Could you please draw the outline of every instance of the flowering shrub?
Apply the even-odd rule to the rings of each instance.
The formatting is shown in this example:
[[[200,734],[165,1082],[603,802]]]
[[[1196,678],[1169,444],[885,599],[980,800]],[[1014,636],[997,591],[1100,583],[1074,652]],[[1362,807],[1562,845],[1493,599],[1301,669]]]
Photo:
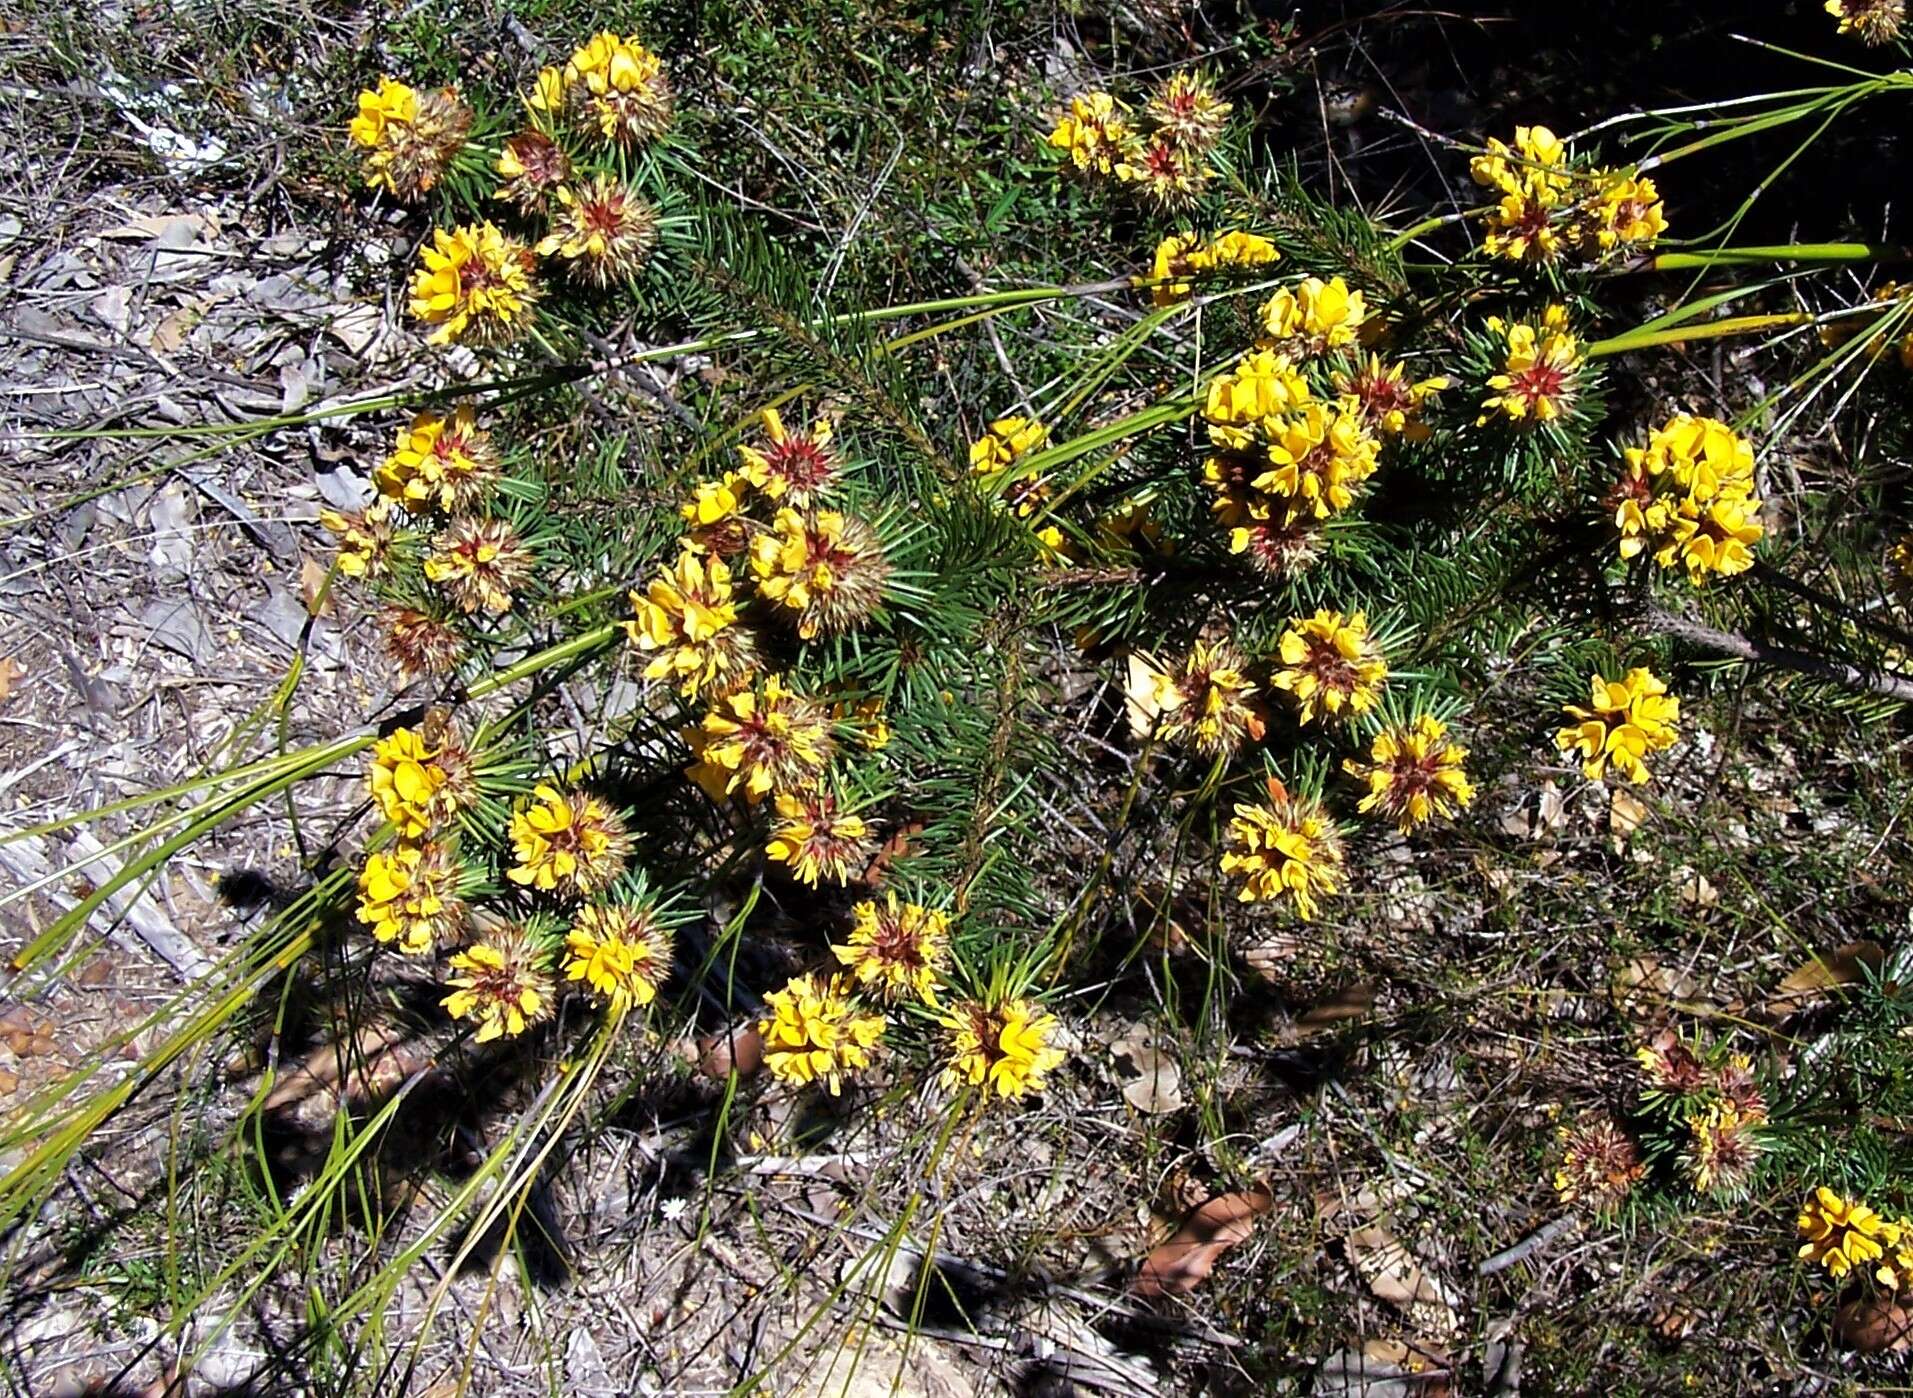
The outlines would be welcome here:
[[[1051,247],[1043,278],[977,272],[935,299],[827,310],[836,269],[765,237],[755,197],[703,175],[699,139],[718,88],[673,80],[683,59],[635,34],[601,31],[511,93],[376,82],[340,124],[367,212],[397,204],[417,238],[404,304],[441,377],[382,403],[367,499],[320,515],[332,558],[321,602],[369,619],[410,710],[270,769],[290,783],[359,762],[364,806],[305,899],[270,923],[264,967],[315,957],[333,917],[362,987],[401,985],[445,1062],[542,1073],[533,1139],[554,1140],[635,1045],[669,1045],[794,1137],[822,1094],[832,1114],[924,1111],[956,1128],[1100,1090],[1076,1027],[1091,986],[1134,975],[1143,947],[1200,960],[1219,985],[1258,940],[1354,927],[1402,890],[1398,866],[1461,865],[1536,782],[1607,815],[1618,855],[1630,809],[1682,810],[1696,795],[1720,666],[1752,664],[1899,703],[1913,696],[1880,642],[1900,623],[1796,576],[1816,491],[1779,473],[1787,432],[1823,371],[1898,371],[1910,304],[1890,282],[1873,306],[1718,316],[1742,291],[1664,289],[1650,318],[1628,278],[1811,257],[1784,249],[1671,251],[1688,148],[1599,147],[1534,124],[1471,144],[1463,169],[1481,202],[1405,226],[1331,203],[1265,158],[1227,76],[1179,66],[1141,90],[1075,90],[1013,152],[1073,214],[1096,210],[1132,241]],[[1769,1059],[1666,1032],[1648,1040],[1619,1099],[1561,1119],[1535,1187],[1547,1202],[1611,1220],[1643,1194],[1688,1208],[1745,1198],[1784,1149],[1790,1117]],[[1663,347],[1818,323],[1835,361],[1765,394],[1741,378],[1676,391],[1633,369]],[[1837,1283],[1864,1272],[1890,1293],[1908,1276],[1909,1227],[1823,1188],[1800,1215],[1801,1256]],[[1890,40],[1898,8],[1835,3],[1840,32]],[[487,1168],[525,1190],[542,1166],[514,1140]],[[1902,612],[1913,548],[1868,538],[1871,570],[1893,557]],[[472,1190],[432,1224],[505,1210]],[[616,382],[657,412],[609,409],[596,392]]]

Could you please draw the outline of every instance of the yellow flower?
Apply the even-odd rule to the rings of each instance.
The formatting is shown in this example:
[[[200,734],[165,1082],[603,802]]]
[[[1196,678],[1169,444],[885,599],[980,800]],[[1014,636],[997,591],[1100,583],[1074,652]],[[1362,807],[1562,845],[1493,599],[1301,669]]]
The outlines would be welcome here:
[[[730,571],[719,558],[704,559],[687,550],[653,580],[644,594],[629,594],[636,618],[623,624],[629,640],[642,651],[655,654],[644,670],[645,678],[674,680],[686,696],[725,686],[747,674],[755,663],[755,650],[747,634],[738,625]]]
[[[1619,172],[1601,172],[1601,185],[1585,208],[1592,239],[1598,251],[1608,252],[1621,247],[1651,247],[1667,229],[1664,206],[1652,179]]]
[[[454,1020],[473,1019],[480,1025],[474,1041],[481,1044],[502,1037],[516,1037],[551,1012],[554,990],[546,953],[521,926],[512,924],[486,932],[476,942],[450,957],[447,983],[455,990],[440,1002]]]
[[[777,817],[766,848],[769,858],[788,867],[794,878],[814,888],[821,882],[845,884],[868,865],[876,850],[867,823],[858,815],[839,811],[836,795],[822,789],[799,793],[778,792],[773,799]]]
[[[587,897],[610,886],[624,871],[632,842],[621,817],[601,799],[581,791],[561,792],[551,784],[541,783],[511,816],[509,831],[515,862],[505,871],[508,879],[519,885],[569,898]]]
[[[973,475],[987,478],[1007,468],[1044,442],[1048,435],[1048,428],[1035,418],[1020,416],[1005,416],[991,422],[986,433],[970,444],[969,461]]]
[[[1802,1240],[1797,1255],[1808,1263],[1823,1266],[1830,1277],[1837,1281],[1873,1263],[1880,1262],[1889,1249],[1897,1249],[1904,1239],[1901,1224],[1881,1217],[1861,1200],[1850,1200],[1823,1186],[1817,1188],[1798,1216],[1797,1227]],[[1888,1286],[1898,1284],[1898,1273],[1889,1265],[1878,1268],[1879,1279]]]
[[[778,791],[797,790],[812,783],[828,764],[834,749],[827,717],[818,703],[789,689],[781,676],[771,674],[756,686],[719,697],[690,738],[700,757],[690,774],[715,800],[740,791],[753,804]]]
[[[369,774],[369,792],[385,818],[393,823],[401,839],[415,840],[449,821],[471,796],[455,767],[439,760],[443,751],[418,729],[399,727],[374,743]]]
[[[835,510],[798,511],[786,508],[778,512],[770,530],[754,539],[749,560],[762,597],[794,615],[798,636],[809,641],[821,633],[836,634],[852,630],[869,618],[882,601],[891,569],[874,530],[862,520]]]
[[[690,552],[728,559],[742,552],[749,543],[749,522],[745,514],[752,487],[748,478],[742,472],[726,471],[720,478],[697,483],[691,499],[680,505],[680,514],[687,526],[681,545]]]
[[[575,102],[605,141],[627,147],[656,139],[670,127],[674,98],[660,59],[635,35],[621,36],[611,31],[602,31],[573,53],[562,74],[567,106]]]
[[[1715,1102],[1688,1120],[1689,1140],[1679,1159],[1695,1192],[1722,1198],[1735,1198],[1744,1195],[1765,1145],[1757,1129],[1762,1122],[1746,1117],[1732,1101]]]
[[[1409,723],[1388,725],[1373,737],[1367,763],[1352,758],[1344,761],[1344,771],[1364,781],[1369,789],[1357,808],[1364,813],[1375,812],[1405,833],[1436,818],[1444,819],[1472,802],[1476,791],[1463,769],[1468,750],[1449,741],[1445,724],[1431,715],[1422,714]]]
[[[861,1014],[853,1007],[842,981],[805,974],[791,979],[784,988],[765,996],[766,1015],[758,1022],[766,1066],[777,1079],[800,1086],[821,1081],[833,1096],[840,1093],[844,1076],[869,1066],[887,1025],[882,1014]]]
[[[1350,397],[1332,403],[1310,402],[1292,415],[1268,420],[1263,426],[1270,436],[1267,452],[1267,468],[1248,481],[1257,490],[1282,499],[1289,515],[1322,519],[1351,505],[1355,488],[1373,474],[1379,461],[1380,442],[1367,428],[1359,403]]]
[[[1651,777],[1643,758],[1672,746],[1678,735],[1679,699],[1668,695],[1666,684],[1644,667],[1636,667],[1616,681],[1597,675],[1591,677],[1589,707],[1566,705],[1563,710],[1577,722],[1556,731],[1555,745],[1564,753],[1577,751],[1582,755],[1584,775],[1591,780],[1601,779],[1610,764],[1625,781],[1640,784]]]
[[[590,905],[580,910],[566,938],[565,979],[584,983],[614,1016],[651,1003],[671,968],[673,934],[660,924],[653,909],[639,904]]]
[[[337,567],[341,575],[357,578],[377,578],[388,570],[397,533],[397,525],[390,502],[381,498],[360,510],[348,512],[324,509],[320,513],[320,524],[338,540]]]
[[[1145,113],[1160,135],[1171,143],[1199,151],[1214,145],[1222,133],[1232,109],[1232,104],[1219,98],[1210,79],[1199,70],[1185,69],[1171,74],[1161,82],[1146,104]]]
[[[535,114],[557,114],[563,110],[567,95],[564,71],[556,66],[547,65],[541,68],[535,78],[531,89],[524,98],[527,110]]]
[[[390,849],[369,854],[358,880],[359,900],[356,919],[371,926],[373,935],[380,943],[395,943],[404,954],[422,955],[455,938],[463,924],[465,908],[459,896],[460,870],[449,846],[442,843],[402,841]]]
[[[348,124],[348,134],[353,143],[369,150],[376,149],[386,142],[389,127],[408,125],[417,119],[418,95],[412,87],[389,77],[381,77],[378,88],[359,92],[357,101],[358,113]]]
[[[1299,721],[1307,725],[1318,713],[1330,719],[1364,714],[1376,705],[1386,681],[1387,663],[1368,633],[1366,615],[1360,611],[1347,615],[1323,608],[1309,618],[1293,617],[1277,645],[1282,668],[1271,677],[1271,687],[1289,693],[1299,707]]]
[[[572,166],[568,154],[549,135],[537,130],[527,130],[510,137],[504,144],[493,168],[501,180],[494,197],[513,205],[526,215],[541,215],[546,213],[554,196],[566,187],[572,179]],[[556,74],[556,69],[545,69],[545,73]]]
[[[1093,92],[1072,98],[1067,113],[1060,117],[1048,137],[1048,146],[1067,154],[1076,168],[1107,176],[1113,175],[1131,139],[1131,131],[1123,108],[1106,92]]]
[[[1154,251],[1150,278],[1138,278],[1137,282],[1149,281],[1153,305],[1162,306],[1175,304],[1191,294],[1191,283],[1176,279],[1232,268],[1249,268],[1279,261],[1280,253],[1273,243],[1259,235],[1231,229],[1206,242],[1190,232],[1163,238]]]
[[[1824,10],[1838,20],[1837,32],[1843,34],[1851,33],[1865,43],[1873,46],[1884,45],[1898,37],[1905,20],[1905,0],[1826,0]]]
[[[1699,586],[1711,575],[1730,576],[1746,571],[1754,564],[1752,549],[1765,532],[1757,514],[1759,501],[1725,495],[1704,506],[1690,498],[1682,502],[1670,518],[1668,537],[1654,556],[1661,567],[1685,566],[1691,584]]]
[[[765,438],[763,444],[742,444],[738,447],[744,477],[772,500],[804,507],[836,483],[840,462],[832,443],[833,429],[829,419],[818,417],[808,430],[790,431],[775,408],[765,408],[761,415]]]
[[[1187,206],[1205,187],[1212,173],[1188,148],[1158,136],[1144,141],[1132,141],[1123,151],[1114,168],[1115,177],[1122,182],[1137,185],[1163,208]]]
[[[1302,919],[1313,918],[1317,897],[1335,893],[1342,887],[1344,856],[1339,834],[1318,801],[1290,794],[1279,782],[1271,781],[1267,802],[1260,804],[1237,804],[1227,829],[1226,845],[1220,861],[1221,872],[1241,880],[1240,902],[1256,902],[1287,898]]]
[[[833,944],[831,950],[858,983],[888,1003],[913,998],[933,1006],[937,1004],[936,985],[940,971],[948,960],[949,920],[947,914],[910,902],[901,902],[893,890],[882,903],[865,899],[852,907],[853,927],[847,944]]]
[[[1015,996],[990,1003],[974,1000],[957,1003],[939,1016],[938,1022],[947,1032],[948,1059],[940,1078],[946,1090],[968,1085],[979,1090],[984,1098],[1013,1099],[1044,1090],[1046,1076],[1066,1060],[1066,1054],[1054,1045],[1058,1022],[1035,1001]]]
[[[1264,349],[1248,353],[1232,370],[1220,375],[1209,384],[1204,410],[1212,442],[1229,449],[1247,450],[1274,433],[1282,416],[1302,410],[1311,403],[1310,386],[1287,355]]]
[[[1546,424],[1570,412],[1580,388],[1579,380],[1584,360],[1578,342],[1567,326],[1567,309],[1559,304],[1547,307],[1539,323],[1509,322],[1494,316],[1487,321],[1488,331],[1501,337],[1505,346],[1504,371],[1488,379],[1488,386],[1498,391],[1483,400],[1479,426],[1498,415],[1518,425]]]
[[[396,447],[374,474],[379,493],[417,515],[435,510],[457,514],[475,505],[499,474],[500,464],[487,433],[477,428],[473,404],[461,403],[449,415],[424,411],[398,432]]]
[[[1684,568],[1696,587],[1714,576],[1732,576],[1753,566],[1752,548],[1763,535],[1751,444],[1720,420],[1681,413],[1651,433],[1647,447],[1625,449],[1623,474],[1609,495],[1622,559],[1633,558],[1651,547],[1656,564],[1664,568]]]
[[[406,199],[431,190],[463,147],[473,121],[473,113],[450,87],[423,93],[390,78],[381,78],[378,88],[359,93],[357,114],[348,125],[348,138],[364,151],[363,171],[368,185]]]
[[[1489,139],[1486,154],[1471,161],[1471,176],[1478,184],[1507,194],[1532,186],[1544,187],[1559,192],[1569,187],[1571,176],[1566,168],[1567,154],[1565,145],[1547,126],[1516,126],[1514,149],[1497,139]]]
[[[529,324],[540,290],[533,274],[534,262],[532,251],[488,222],[435,230],[432,244],[421,250],[421,264],[411,282],[410,310],[413,316],[434,328],[427,342],[436,345],[466,339],[481,345],[501,345],[518,338]]]
[[[1251,702],[1257,688],[1246,678],[1244,660],[1231,644],[1223,642],[1212,645],[1197,640],[1188,655],[1170,669],[1153,671],[1153,700],[1162,715],[1157,732],[1164,741],[1185,746],[1203,756],[1216,757],[1234,753],[1245,741],[1261,739],[1265,726],[1257,706]]]
[[[1263,308],[1264,327],[1269,337],[1280,345],[1292,347],[1304,354],[1318,354],[1355,345],[1368,312],[1363,292],[1351,291],[1342,277],[1337,276],[1325,282],[1320,277],[1308,277],[1293,288],[1282,287]]]
[[[1414,441],[1425,440],[1431,432],[1420,416],[1428,402],[1450,385],[1446,376],[1435,376],[1411,382],[1405,365],[1385,363],[1373,352],[1354,372],[1339,371],[1334,379],[1338,393],[1357,402],[1367,423],[1377,432]]]
[[[1545,126],[1517,126],[1514,150],[1498,140],[1489,140],[1487,153],[1471,162],[1471,175],[1477,183],[1495,190],[1499,200],[1487,213],[1484,249],[1489,256],[1515,261],[1548,261],[1561,251],[1562,234],[1554,219],[1569,197],[1575,176],[1568,170],[1566,146]]]
[[[529,576],[536,558],[507,520],[466,516],[455,519],[433,541],[433,552],[424,560],[423,571],[428,580],[443,587],[459,609],[469,614],[482,609],[500,615],[512,609],[514,593]]]
[[[588,284],[601,289],[631,278],[645,265],[658,238],[658,212],[629,186],[601,173],[584,186],[559,185],[553,193],[558,206],[551,215],[550,232],[535,246],[539,256],[564,258],[573,274]]]

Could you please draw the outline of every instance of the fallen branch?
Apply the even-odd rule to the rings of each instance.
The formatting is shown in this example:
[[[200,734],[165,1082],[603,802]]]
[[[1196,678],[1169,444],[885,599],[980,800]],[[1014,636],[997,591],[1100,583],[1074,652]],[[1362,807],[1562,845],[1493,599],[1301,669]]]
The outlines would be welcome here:
[[[1866,691],[1904,702],[1913,702],[1913,679],[1873,670],[1721,630],[1659,608],[1649,608],[1646,620],[1654,629],[1716,653],[1754,663],[1765,664],[1825,679],[1852,689]]]

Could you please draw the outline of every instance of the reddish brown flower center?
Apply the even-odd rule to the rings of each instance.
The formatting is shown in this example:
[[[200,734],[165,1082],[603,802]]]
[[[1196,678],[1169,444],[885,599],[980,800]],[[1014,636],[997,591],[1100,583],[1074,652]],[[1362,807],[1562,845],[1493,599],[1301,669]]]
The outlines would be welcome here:
[[[799,490],[814,490],[829,481],[834,469],[834,462],[828,448],[814,439],[808,432],[789,434],[783,441],[770,443],[763,450],[767,468],[772,476]]]
[[[915,970],[925,965],[920,939],[905,927],[901,918],[884,911],[878,914],[872,945],[873,954],[885,964]]]
[[[1545,398],[1552,399],[1561,397],[1567,380],[1567,372],[1559,366],[1543,361],[1525,370],[1511,374],[1510,391],[1532,405]]]

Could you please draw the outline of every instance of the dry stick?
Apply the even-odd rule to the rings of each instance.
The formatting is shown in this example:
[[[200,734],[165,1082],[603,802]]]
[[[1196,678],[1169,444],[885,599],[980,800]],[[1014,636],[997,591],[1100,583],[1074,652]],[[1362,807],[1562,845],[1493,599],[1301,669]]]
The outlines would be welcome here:
[[[1913,680],[1833,660],[1721,630],[1659,608],[1649,608],[1646,620],[1654,629],[1712,651],[1749,662],[1766,664],[1828,680],[1849,688],[1871,692],[1900,701],[1913,702]]]
[[[1483,1261],[1477,1268],[1477,1277],[1487,1277],[1517,1264],[1554,1241],[1558,1237],[1576,1227],[1579,1221],[1577,1216],[1570,1214],[1555,1219],[1524,1239]]]

